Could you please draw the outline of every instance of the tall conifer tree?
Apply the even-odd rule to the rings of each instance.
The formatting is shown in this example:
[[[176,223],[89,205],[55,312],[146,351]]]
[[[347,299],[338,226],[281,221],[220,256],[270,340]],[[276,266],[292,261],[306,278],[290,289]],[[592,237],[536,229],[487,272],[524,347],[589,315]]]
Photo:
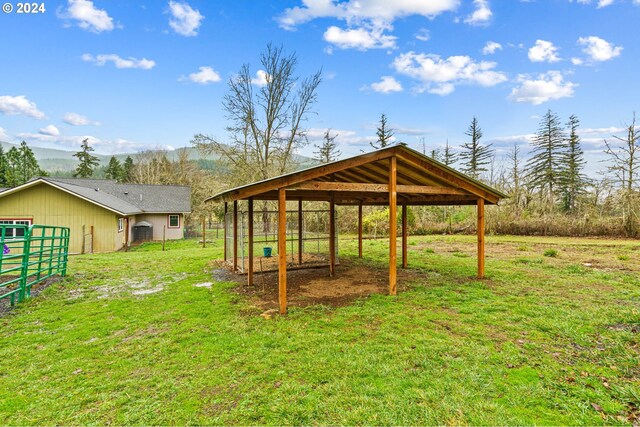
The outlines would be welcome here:
[[[473,178],[479,178],[482,172],[486,172],[493,156],[492,144],[484,145],[480,143],[483,133],[479,125],[476,117],[474,117],[468,129],[465,133],[472,140],[462,145],[462,151],[459,156],[462,166],[462,171]]]
[[[580,122],[576,115],[571,115],[567,124],[569,135],[567,139],[567,146],[564,154],[563,177],[561,181],[563,189],[563,209],[567,212],[575,212],[576,208],[576,201],[578,197],[586,192],[586,188],[589,184],[589,179],[583,172],[586,163],[584,159],[584,153],[581,147],[580,137],[577,132]]]
[[[78,158],[79,163],[73,176],[75,177],[86,178],[92,176],[95,169],[99,164],[99,159],[95,156],[90,153],[94,151],[94,148],[89,146],[88,142],[88,138],[85,138],[82,143],[80,151],[75,153],[73,156]]]
[[[527,174],[531,188],[539,190],[542,197],[548,205],[548,207],[554,203],[558,186],[562,180],[565,168],[563,163],[566,157],[566,137],[558,116],[549,109],[540,122],[538,130],[532,142],[532,155],[526,166]]]

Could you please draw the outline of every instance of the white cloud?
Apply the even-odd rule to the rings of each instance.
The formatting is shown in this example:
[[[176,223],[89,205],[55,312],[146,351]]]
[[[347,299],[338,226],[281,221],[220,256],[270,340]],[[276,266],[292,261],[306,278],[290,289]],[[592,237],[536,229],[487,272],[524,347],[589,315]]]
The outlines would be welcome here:
[[[188,4],[185,2],[180,2],[171,0],[173,1],[169,1],[169,7],[172,17],[169,22],[170,27],[177,33],[184,36],[196,36],[204,18],[204,17],[198,10],[194,9]]]
[[[581,58],[573,57],[571,60],[572,64],[578,66],[578,65],[582,65],[584,62]]]
[[[71,149],[75,151],[81,144],[84,139],[88,139],[89,145],[95,148],[97,153],[104,154],[116,154],[128,152],[131,153],[149,149],[154,149],[175,150],[170,145],[151,147],[142,143],[127,140],[122,138],[108,139],[103,139],[90,135],[71,135],[67,136],[63,135],[47,135],[39,133],[18,133],[17,139],[24,140],[30,143],[34,142],[47,147],[67,150]]]
[[[67,124],[75,126],[90,125],[99,125],[101,123],[89,120],[86,116],[71,112],[69,112],[64,115],[63,120]]]
[[[614,0],[598,0],[597,3],[597,8],[601,8],[606,7],[611,5],[616,1]],[[592,3],[592,0],[576,0],[578,2],[576,3],[584,4],[588,4]],[[640,4],[640,0],[633,0],[634,4]],[[573,2],[574,0],[570,0],[568,1]]]
[[[612,127],[598,128],[582,128],[578,129],[578,134],[582,135],[603,134],[607,134],[607,135],[620,133],[626,131],[628,128],[611,126]]]
[[[623,49],[623,47],[615,46],[603,39],[595,36],[591,36],[587,37],[582,37],[578,39],[578,44],[586,47],[582,51],[589,56],[592,61],[601,62],[610,60],[620,55]]]
[[[39,132],[40,134],[50,136],[60,136],[60,130],[52,124],[40,129]]]
[[[360,50],[374,49],[378,48],[389,49],[395,48],[396,37],[384,34],[384,30],[390,27],[380,27],[368,29],[364,27],[344,30],[335,26],[331,26],[324,32],[324,40],[330,43],[341,49],[347,49],[354,48]]]
[[[429,40],[430,40],[430,32],[428,29],[424,28],[420,28],[416,34],[415,33],[415,38],[418,40],[425,42]]]
[[[495,53],[496,51],[504,49],[503,48],[503,46],[499,43],[491,41],[488,41],[484,47],[483,46],[482,53],[484,55],[491,55]]]
[[[518,78],[519,86],[513,89],[509,97],[512,100],[519,103],[529,103],[535,105],[539,105],[549,101],[573,96],[575,87],[578,85],[564,80],[564,76],[558,71],[550,71],[536,77],[532,77],[528,75],[520,75]]]
[[[421,82],[418,90],[440,95],[447,95],[454,91],[456,86],[463,84],[475,84],[487,87],[496,85],[507,80],[506,73],[495,71],[496,63],[486,61],[476,62],[468,56],[452,56],[443,60],[439,55],[429,54],[420,54],[413,52],[409,52],[396,57],[392,65],[397,72],[411,77]]]
[[[390,76],[383,76],[380,82],[377,82],[370,85],[371,89],[377,92],[386,94],[394,92],[401,92],[403,89],[401,85],[394,77]]]
[[[475,25],[485,24],[490,21],[493,14],[489,6],[488,0],[474,0],[474,4],[476,8],[475,11],[464,19],[464,22],[468,24]]]
[[[543,40],[537,40],[534,46],[529,49],[528,54],[529,59],[533,62],[548,62],[552,63],[560,61],[560,59],[557,54],[559,50],[551,42]]]
[[[220,75],[211,67],[207,66],[202,66],[197,73],[192,73],[188,75],[188,77],[181,76],[178,80],[183,81],[189,80],[195,83],[204,85],[212,83],[219,82],[221,79]]]
[[[82,54],[82,60],[86,62],[92,62],[99,66],[104,66],[107,62],[111,62],[119,69],[142,69],[147,70],[151,69],[156,65],[155,61],[146,59],[147,58],[138,59],[131,57],[125,59],[115,54],[102,54],[95,56],[88,54]]]
[[[41,119],[45,118],[45,114],[39,110],[34,102],[30,101],[23,95],[17,96],[8,96],[0,96],[0,113],[7,115],[23,115],[37,119]]]
[[[349,24],[360,24],[364,22],[374,22],[391,24],[395,19],[415,15],[432,18],[445,12],[456,10],[460,0],[431,0],[427,1],[405,0],[397,0],[392,2],[384,0],[349,0],[340,2],[332,0],[302,0],[302,6],[298,7],[287,8],[281,16],[277,19],[281,27],[288,30],[293,30],[296,26],[313,20],[317,18],[336,18],[345,21]]]
[[[5,142],[9,140],[10,138],[6,131],[1,126],[0,129],[0,140]]]
[[[82,29],[96,33],[114,30],[114,25],[113,20],[105,10],[97,9],[91,0],[68,0],[68,5],[67,10],[59,9],[58,16],[63,19],[72,20]]]
[[[258,70],[256,73],[256,77],[252,79],[251,78],[251,83],[257,86],[262,87],[267,85],[269,76],[268,75],[264,70]]]

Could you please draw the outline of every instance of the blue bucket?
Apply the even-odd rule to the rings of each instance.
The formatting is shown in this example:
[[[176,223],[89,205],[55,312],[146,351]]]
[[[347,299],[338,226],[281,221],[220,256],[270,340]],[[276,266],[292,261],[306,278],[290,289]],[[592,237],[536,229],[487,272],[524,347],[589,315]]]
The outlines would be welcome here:
[[[272,255],[272,247],[264,247],[263,250],[263,256],[266,257],[271,257]]]

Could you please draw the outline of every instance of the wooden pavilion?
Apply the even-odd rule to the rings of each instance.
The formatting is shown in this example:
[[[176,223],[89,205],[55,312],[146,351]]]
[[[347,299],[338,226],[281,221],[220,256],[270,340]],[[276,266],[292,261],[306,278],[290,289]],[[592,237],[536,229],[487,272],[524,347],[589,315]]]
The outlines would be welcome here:
[[[206,201],[215,202],[224,202],[226,214],[229,202],[233,202],[233,254],[234,272],[237,268],[238,214],[238,200],[248,200],[248,217],[253,219],[253,202],[257,200],[278,200],[278,281],[280,314],[286,314],[287,308],[286,209],[286,201],[298,201],[299,221],[301,221],[302,201],[323,201],[329,203],[330,256],[329,271],[332,276],[335,270],[335,205],[355,205],[359,207],[358,214],[359,254],[362,258],[362,206],[389,206],[389,295],[396,295],[397,231],[397,205],[402,206],[402,267],[407,268],[407,206],[426,205],[477,205],[477,241],[478,277],[483,279],[485,270],[484,237],[484,204],[497,204],[504,194],[422,154],[402,144],[398,144],[354,157],[302,170],[228,190],[211,197]],[[254,265],[253,242],[253,221],[249,220],[248,236],[249,244],[247,279],[249,285],[253,284]],[[298,232],[302,233],[301,223]],[[226,241],[225,237],[225,260],[226,256]]]

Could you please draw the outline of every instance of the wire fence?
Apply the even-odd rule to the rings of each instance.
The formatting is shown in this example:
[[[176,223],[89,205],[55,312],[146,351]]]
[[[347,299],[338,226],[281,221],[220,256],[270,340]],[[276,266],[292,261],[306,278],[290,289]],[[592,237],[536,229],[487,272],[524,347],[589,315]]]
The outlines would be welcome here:
[[[60,227],[36,225],[31,226],[23,225],[0,225],[0,247],[2,251],[0,255],[0,299],[9,298],[11,305],[30,297],[32,287],[56,275],[65,277],[67,268],[70,229],[66,227]]]
[[[329,210],[303,210],[301,221],[298,210],[291,210],[286,213],[287,222],[286,229],[287,243],[286,252],[288,264],[292,266],[303,266],[307,267],[329,265],[330,243]],[[243,273],[247,271],[248,265],[249,246],[248,229],[249,221],[253,220],[253,241],[254,267],[255,271],[269,271],[277,269],[278,231],[278,211],[268,210],[254,211],[253,218],[249,218],[248,211],[238,211],[237,267],[239,272]],[[233,229],[233,212],[228,212],[226,218],[226,259],[233,261],[234,254],[233,249],[234,242]],[[338,264],[338,236],[335,232],[335,259]]]

